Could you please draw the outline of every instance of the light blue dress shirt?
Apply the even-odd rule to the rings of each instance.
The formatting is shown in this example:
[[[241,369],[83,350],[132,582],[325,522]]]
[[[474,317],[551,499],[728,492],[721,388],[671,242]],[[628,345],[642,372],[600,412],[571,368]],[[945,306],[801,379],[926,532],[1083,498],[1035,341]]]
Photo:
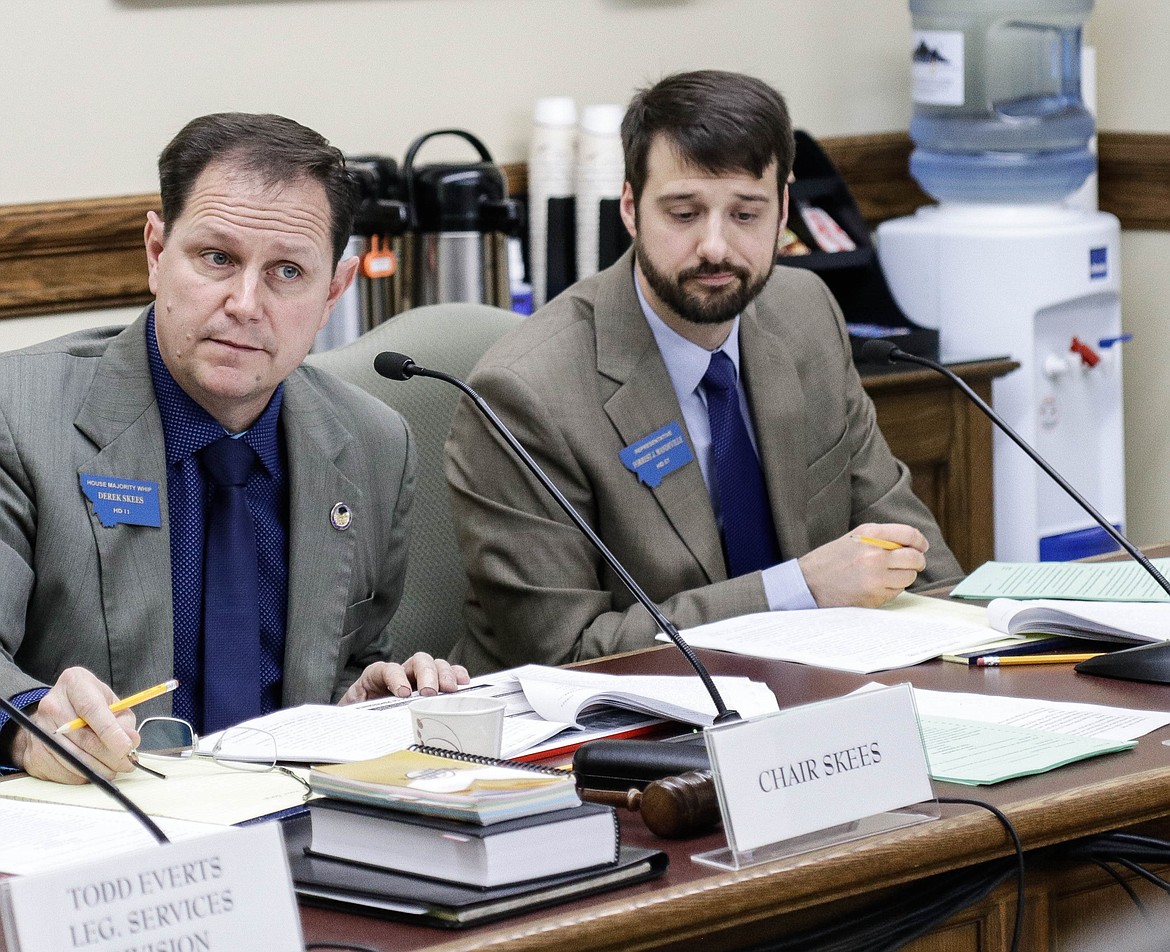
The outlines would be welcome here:
[[[710,496],[717,523],[721,526],[718,490],[710,475],[713,468],[711,435],[705,395],[701,383],[710,362],[711,352],[678,334],[657,315],[643,294],[635,272],[634,283],[640,304],[664,361],[681,409],[692,447]],[[812,609],[817,607],[796,559],[790,559],[761,572],[767,601],[772,610]],[[740,410],[758,456],[758,444],[740,373],[739,331],[740,319],[737,315],[730,334],[721,347],[736,367]]]

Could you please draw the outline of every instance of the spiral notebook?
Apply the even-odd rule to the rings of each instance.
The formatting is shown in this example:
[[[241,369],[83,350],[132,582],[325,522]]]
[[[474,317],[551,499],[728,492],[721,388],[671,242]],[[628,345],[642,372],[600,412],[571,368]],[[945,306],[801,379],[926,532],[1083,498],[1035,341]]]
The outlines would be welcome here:
[[[309,777],[313,792],[332,798],[483,825],[580,805],[571,772],[538,764],[473,756],[456,752],[415,746],[370,760],[314,767]]]

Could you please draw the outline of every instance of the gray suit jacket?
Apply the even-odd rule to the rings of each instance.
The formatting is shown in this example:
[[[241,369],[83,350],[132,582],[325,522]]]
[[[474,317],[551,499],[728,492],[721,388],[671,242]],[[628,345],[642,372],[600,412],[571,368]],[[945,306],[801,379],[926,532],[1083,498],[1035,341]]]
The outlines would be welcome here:
[[[173,676],[172,592],[163,433],[146,355],[145,314],[128,328],[81,332],[30,349],[0,355],[0,691],[6,696],[52,681],[69,665],[86,666],[122,696]],[[385,656],[383,631],[400,599],[405,564],[408,509],[414,482],[414,447],[402,418],[379,401],[321,370],[301,367],[287,379],[281,418],[289,475],[289,590],[282,704],[327,703],[340,696],[367,663]],[[121,524],[103,528],[80,488],[79,473],[135,478],[158,483],[162,518],[160,528]],[[344,532],[331,527],[330,510],[338,501],[349,505],[354,517]],[[169,698],[139,708],[141,716],[169,712]]]
[[[759,572],[729,580],[711,502],[697,461],[686,464],[650,490],[618,461],[623,447],[683,418],[665,366],[637,300],[630,252],[618,264],[568,290],[487,352],[470,380],[678,628],[768,609]],[[740,340],[743,373],[783,559],[798,557],[867,521],[910,523],[926,533],[931,546],[922,582],[954,578],[962,573],[927,508],[912,494],[908,469],[891,455],[852,362],[846,330],[835,302],[824,284],[809,272],[779,267],[761,296],[741,315]],[[471,591],[466,613],[469,631],[450,656],[475,672],[529,662],[559,664],[646,646],[653,641],[655,625],[588,543],[465,400],[457,411],[447,446],[447,473]]]

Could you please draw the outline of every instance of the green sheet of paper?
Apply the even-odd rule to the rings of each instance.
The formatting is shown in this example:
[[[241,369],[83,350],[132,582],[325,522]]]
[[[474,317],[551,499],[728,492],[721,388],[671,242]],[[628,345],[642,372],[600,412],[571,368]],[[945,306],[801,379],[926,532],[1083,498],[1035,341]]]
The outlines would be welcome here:
[[[1073,762],[1112,752],[1127,750],[1136,746],[1136,741],[1119,741],[956,719],[921,716],[920,721],[932,779],[967,785],[987,785],[1019,777],[1042,773]]]
[[[1073,599],[1099,601],[1138,601],[1147,602],[1170,601],[1170,595],[1166,594],[1138,563],[1130,561],[1104,563],[1057,562],[1027,563],[987,562],[964,579],[951,593],[953,597],[987,599],[1002,597],[1021,599]],[[1170,574],[1170,559],[1152,559],[1152,564],[1164,575]]]

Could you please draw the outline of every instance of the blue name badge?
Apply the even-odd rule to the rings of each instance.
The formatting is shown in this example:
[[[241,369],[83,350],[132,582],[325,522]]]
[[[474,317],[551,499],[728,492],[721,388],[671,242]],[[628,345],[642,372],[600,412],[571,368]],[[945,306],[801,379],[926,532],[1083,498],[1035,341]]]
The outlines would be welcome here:
[[[666,476],[692,461],[694,457],[679,422],[675,421],[624,448],[619,455],[626,468],[637,475],[639,481],[652,488],[656,488]]]
[[[123,524],[160,527],[161,523],[158,484],[154,482],[118,477],[83,474],[79,475],[82,491],[92,504],[95,513],[103,526],[108,527]]]

